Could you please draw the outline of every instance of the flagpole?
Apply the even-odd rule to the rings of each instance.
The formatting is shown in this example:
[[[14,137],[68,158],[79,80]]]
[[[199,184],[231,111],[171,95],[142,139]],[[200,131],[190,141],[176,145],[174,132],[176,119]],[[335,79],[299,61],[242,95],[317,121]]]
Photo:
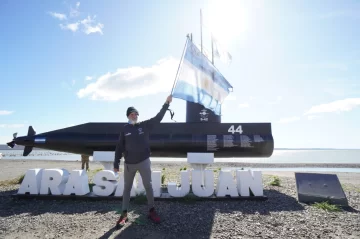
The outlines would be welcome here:
[[[213,45],[213,36],[211,32],[211,44],[212,58],[212,63],[215,67],[214,62],[214,53],[213,50],[214,52]]]
[[[189,33],[187,36],[187,39],[183,50],[182,57],[181,57],[179,65],[177,71],[175,79],[173,85],[171,92],[171,96],[173,94],[174,88],[176,83],[178,79],[179,71],[183,61],[184,56],[187,46],[189,39]]]
[[[203,46],[202,31],[202,9],[200,9],[200,36],[201,40],[200,38],[201,44],[200,42],[201,46],[201,53],[203,53]]]

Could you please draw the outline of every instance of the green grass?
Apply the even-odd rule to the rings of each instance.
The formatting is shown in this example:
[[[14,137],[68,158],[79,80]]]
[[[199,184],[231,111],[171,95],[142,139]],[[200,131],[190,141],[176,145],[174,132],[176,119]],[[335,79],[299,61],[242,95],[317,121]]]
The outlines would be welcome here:
[[[89,171],[93,174],[97,174],[96,173],[101,171],[104,169],[102,168],[96,168],[96,169]]]
[[[198,199],[195,195],[191,194],[189,194],[184,197],[180,198],[180,202],[187,204],[192,204],[196,203],[197,199]]]
[[[360,188],[354,185],[348,184],[341,184],[341,186],[345,192],[346,191],[351,192],[355,192],[360,193]]]
[[[93,183],[89,183],[89,188],[91,193],[93,190],[93,186],[95,186],[95,184]]]
[[[280,186],[281,185],[280,178],[277,176],[272,176],[271,179],[270,183],[269,184],[269,185],[274,186]]]
[[[164,184],[165,183],[166,175],[164,174],[162,174],[161,179],[161,184]]]
[[[341,208],[338,206],[330,203],[326,201],[324,202],[318,202],[313,204],[313,206],[319,209],[326,210],[324,211],[336,212],[341,211]]]
[[[25,174],[23,174],[13,179],[2,181],[0,181],[0,186],[7,186],[12,185],[21,184],[25,176]]]
[[[134,198],[134,203],[137,204],[146,204],[147,202],[147,198],[144,192],[143,192],[139,194],[137,194]]]

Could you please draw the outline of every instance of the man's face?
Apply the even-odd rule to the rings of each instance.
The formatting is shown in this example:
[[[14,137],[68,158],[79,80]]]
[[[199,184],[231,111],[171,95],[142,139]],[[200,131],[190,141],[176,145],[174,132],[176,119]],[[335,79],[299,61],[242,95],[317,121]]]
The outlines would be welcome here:
[[[136,123],[138,118],[138,116],[136,112],[132,112],[128,117],[128,118],[131,122]]]

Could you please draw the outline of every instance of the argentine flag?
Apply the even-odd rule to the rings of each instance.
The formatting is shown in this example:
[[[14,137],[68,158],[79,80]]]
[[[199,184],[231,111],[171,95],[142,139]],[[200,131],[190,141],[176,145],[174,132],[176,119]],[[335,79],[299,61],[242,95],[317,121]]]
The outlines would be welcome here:
[[[201,104],[206,108],[212,110],[217,115],[221,115],[221,105],[232,89],[232,86],[201,52],[188,37],[186,44],[184,54],[180,63],[179,68],[172,95],[175,98],[183,99],[183,100]]]

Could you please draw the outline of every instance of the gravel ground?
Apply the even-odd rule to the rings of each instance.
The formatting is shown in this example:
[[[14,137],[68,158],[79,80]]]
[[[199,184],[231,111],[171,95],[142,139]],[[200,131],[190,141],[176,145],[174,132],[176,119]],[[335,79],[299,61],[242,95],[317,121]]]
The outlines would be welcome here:
[[[146,205],[131,203],[130,221],[127,226],[119,230],[114,230],[114,225],[119,216],[117,212],[121,206],[121,200],[108,201],[34,200],[17,200],[10,197],[11,194],[15,193],[19,185],[6,185],[2,183],[0,187],[0,238],[145,238],[287,238],[360,238],[360,174],[354,173],[337,173],[350,204],[350,208],[343,209],[339,212],[328,212],[318,208],[298,202],[295,183],[294,174],[288,172],[280,174],[276,172],[264,173],[263,181],[264,187],[264,193],[268,198],[267,202],[246,201],[156,202],[159,213],[164,221],[160,225],[154,225],[146,219]],[[63,167],[68,169],[77,168],[79,163],[69,162],[65,164],[49,165],[48,162],[40,162],[36,161],[26,166],[22,173],[33,166],[46,168]],[[180,165],[153,165],[153,168],[161,168],[167,166],[165,170],[168,180],[179,180]],[[21,172],[21,164],[11,164],[0,161],[1,172],[2,178],[4,173],[16,176]],[[281,180],[281,187],[269,186],[270,174],[279,175]]]

